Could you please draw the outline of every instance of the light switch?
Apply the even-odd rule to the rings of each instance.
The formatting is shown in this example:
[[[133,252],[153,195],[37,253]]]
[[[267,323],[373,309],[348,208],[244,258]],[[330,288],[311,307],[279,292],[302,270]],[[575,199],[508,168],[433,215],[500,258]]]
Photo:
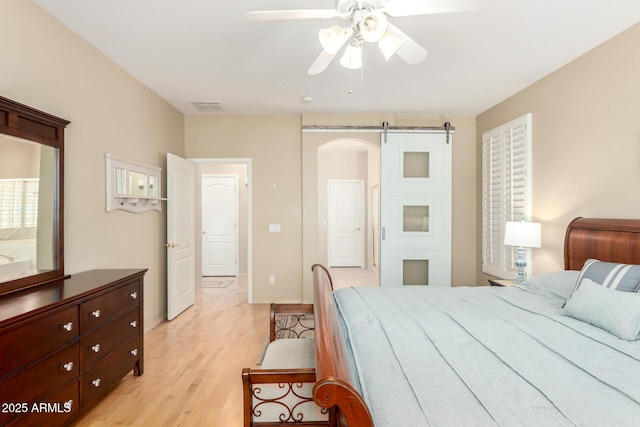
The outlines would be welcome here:
[[[269,232],[276,233],[276,232],[280,232],[280,224],[269,224]]]

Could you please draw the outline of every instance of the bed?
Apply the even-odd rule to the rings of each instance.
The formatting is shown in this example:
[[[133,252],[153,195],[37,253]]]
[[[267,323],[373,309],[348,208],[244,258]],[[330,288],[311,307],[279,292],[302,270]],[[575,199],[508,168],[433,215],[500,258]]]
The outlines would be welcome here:
[[[350,427],[429,426],[614,426],[639,425],[640,410],[640,342],[636,341],[640,327],[640,248],[640,220],[575,218],[567,228],[565,242],[565,270],[536,276],[519,286],[438,288],[431,287],[375,288],[345,288],[333,292],[326,269],[314,265],[314,305],[316,344],[316,382],[313,389],[313,398],[317,405],[337,411],[339,423]]]

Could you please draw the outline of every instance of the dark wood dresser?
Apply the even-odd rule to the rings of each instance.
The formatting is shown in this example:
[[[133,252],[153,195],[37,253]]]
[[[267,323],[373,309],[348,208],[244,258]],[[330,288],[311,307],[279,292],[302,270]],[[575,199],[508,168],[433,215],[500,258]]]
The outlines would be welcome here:
[[[132,369],[135,375],[143,375],[143,279],[146,269],[107,269],[89,271],[32,288],[0,296],[0,425],[23,426],[55,426],[68,424],[82,412],[111,390]]]

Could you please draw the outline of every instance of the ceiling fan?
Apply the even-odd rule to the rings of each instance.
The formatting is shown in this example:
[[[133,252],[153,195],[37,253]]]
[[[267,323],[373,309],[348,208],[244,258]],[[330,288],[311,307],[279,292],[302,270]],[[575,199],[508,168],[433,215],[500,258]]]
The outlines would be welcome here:
[[[377,43],[386,60],[396,54],[409,64],[421,63],[427,56],[427,51],[419,44],[389,21],[387,16],[395,17],[467,11],[478,9],[484,5],[485,0],[337,0],[335,9],[274,10],[248,12],[245,16],[248,21],[297,20],[302,19],[326,19],[341,18],[346,24],[333,26],[319,30],[319,39],[323,50],[308,70],[308,74],[315,75],[323,72],[346,44],[340,63],[345,67],[351,69],[360,69],[362,65],[362,48],[365,43]]]

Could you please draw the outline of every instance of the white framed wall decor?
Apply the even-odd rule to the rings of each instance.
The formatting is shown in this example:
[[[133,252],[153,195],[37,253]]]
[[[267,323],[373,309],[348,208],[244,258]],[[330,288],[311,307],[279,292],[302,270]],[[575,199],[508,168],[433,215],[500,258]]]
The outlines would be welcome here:
[[[152,210],[162,211],[160,201],[167,200],[161,197],[162,168],[123,158],[106,152],[106,211],[110,212],[119,209],[134,213],[140,213]]]

